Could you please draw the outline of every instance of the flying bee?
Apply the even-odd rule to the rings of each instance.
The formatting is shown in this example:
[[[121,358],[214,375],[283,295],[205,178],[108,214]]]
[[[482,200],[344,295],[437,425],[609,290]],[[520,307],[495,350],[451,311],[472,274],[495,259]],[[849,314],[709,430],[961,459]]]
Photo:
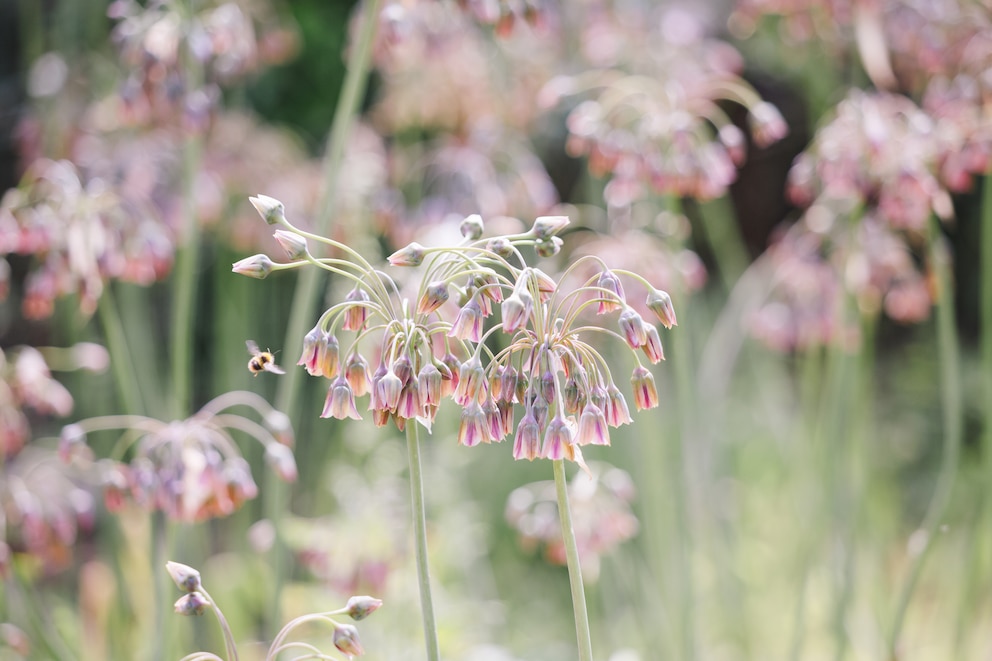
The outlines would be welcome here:
[[[269,351],[261,351],[256,343],[251,340],[246,341],[247,350],[252,357],[249,361],[247,366],[250,372],[257,377],[258,372],[266,371],[278,374],[285,374],[285,371],[275,363],[274,355]]]

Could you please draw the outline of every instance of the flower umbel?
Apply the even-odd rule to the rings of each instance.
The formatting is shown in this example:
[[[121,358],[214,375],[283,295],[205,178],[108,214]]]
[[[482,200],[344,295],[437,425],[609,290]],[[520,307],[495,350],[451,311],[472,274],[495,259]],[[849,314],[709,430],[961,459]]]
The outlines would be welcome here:
[[[369,409],[376,426],[393,421],[400,430],[413,418],[429,429],[443,397],[451,396],[462,408],[458,442],[467,447],[500,441],[512,433],[515,459],[567,459],[582,463],[581,445],[610,445],[609,428],[631,422],[626,402],[615,383],[608,364],[590,340],[597,335],[612,337],[630,348],[637,364],[631,381],[638,411],[659,404],[652,375],[638,360],[643,354],[652,364],[664,359],[660,333],[627,302],[624,279],[647,291],[647,306],[667,329],[677,324],[671,298],[634,272],[608,268],[596,255],[581,256],[557,279],[527,264],[522,248],[529,247],[540,253],[562,245],[556,234],[569,224],[566,216],[543,216],[527,232],[482,238],[482,219],[472,216],[462,223],[462,242],[454,246],[426,247],[414,241],[388,258],[392,266],[420,266],[416,297],[405,298],[402,287],[347,246],[331,239],[321,239],[349,259],[307,259],[274,266],[279,270],[310,264],[352,281],[353,287],[344,300],[329,307],[304,339],[304,350],[299,362],[312,375],[332,378],[322,417],[359,419],[354,397],[370,393]],[[590,315],[619,312],[616,330],[585,324]],[[499,351],[487,349],[486,338],[500,330],[506,339]],[[349,360],[341,376],[337,360],[326,360],[330,352],[337,356],[339,343]],[[286,219],[280,220],[281,232],[300,232]],[[461,302],[456,313],[449,310],[449,291]],[[596,273],[578,286],[569,285],[592,269]],[[496,303],[500,305],[500,322],[489,321]],[[375,360],[378,367],[369,379],[366,365]],[[520,423],[514,426],[514,411],[522,408]]]

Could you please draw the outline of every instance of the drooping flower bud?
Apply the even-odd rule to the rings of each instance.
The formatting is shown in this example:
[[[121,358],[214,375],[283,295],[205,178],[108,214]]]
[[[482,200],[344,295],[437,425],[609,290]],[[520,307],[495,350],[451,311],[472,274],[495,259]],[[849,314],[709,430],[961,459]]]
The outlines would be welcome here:
[[[533,311],[533,298],[526,290],[518,287],[511,295],[504,300],[501,306],[502,320],[502,327],[504,332],[510,334],[514,333],[518,330],[526,325]]]
[[[166,569],[173,581],[182,592],[191,593],[198,591],[201,586],[200,572],[196,569],[184,564],[172,561],[166,562]]]
[[[536,219],[532,228],[533,235],[540,241],[551,238],[570,223],[568,216],[541,216]]]
[[[319,360],[321,343],[324,333],[319,324],[305,335],[303,342],[303,348],[302,353],[297,365],[304,366],[310,376],[321,376]]]
[[[448,291],[447,283],[440,281],[436,281],[431,283],[425,288],[424,293],[418,302],[418,314],[429,314],[435,311],[439,308],[448,300],[450,295]]]
[[[564,242],[559,237],[553,236],[546,239],[538,239],[535,243],[535,250],[540,257],[548,258],[558,254]]]
[[[336,624],[332,638],[333,643],[336,648],[343,653],[349,656],[360,656],[364,654],[364,650],[359,639],[358,629],[353,625],[347,624]]]
[[[285,222],[285,209],[284,204],[274,198],[261,194],[254,197],[249,197],[249,200],[261,217],[270,225],[277,224],[281,224]]]
[[[306,238],[294,232],[279,229],[274,232],[274,237],[286,253],[288,258],[293,261],[304,259],[308,252],[307,242]]]
[[[344,376],[338,376],[329,387],[323,410],[319,417],[326,418],[344,419],[349,418],[357,420],[363,419],[357,409],[354,392]]]
[[[413,267],[418,266],[422,263],[426,250],[423,246],[416,242],[412,242],[407,246],[395,252],[387,258],[389,263],[394,266],[408,266]]]
[[[279,443],[267,443],[265,450],[265,460],[270,466],[279,478],[287,482],[295,482],[298,476],[298,471],[294,456],[290,448]]]
[[[665,359],[663,348],[657,328],[652,325],[645,325],[646,337],[646,342],[640,347],[652,364],[656,364]]]
[[[539,424],[532,410],[528,409],[518,425],[514,439],[513,454],[514,459],[518,460],[523,459],[533,460],[540,456],[540,449],[541,441]]]
[[[374,598],[370,596],[351,596],[346,604],[347,613],[353,620],[357,621],[362,620],[382,606],[382,600]]]
[[[263,279],[269,275],[274,265],[272,261],[267,255],[261,254],[257,254],[250,257],[245,258],[237,262],[232,265],[232,272],[258,279]]]
[[[788,133],[788,126],[778,109],[769,102],[762,101],[749,108],[750,112],[748,119],[749,125],[756,144],[760,146],[765,147],[785,137]]]
[[[177,614],[185,616],[200,616],[212,604],[199,592],[192,592],[185,595],[175,602],[174,609]]]
[[[481,237],[484,231],[484,225],[480,214],[472,214],[460,222],[459,229],[462,236],[470,240],[475,240]]]

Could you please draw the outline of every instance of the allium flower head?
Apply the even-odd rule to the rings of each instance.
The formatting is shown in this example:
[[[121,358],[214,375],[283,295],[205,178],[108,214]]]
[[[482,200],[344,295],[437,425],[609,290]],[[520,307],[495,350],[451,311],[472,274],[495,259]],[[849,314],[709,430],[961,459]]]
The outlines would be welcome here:
[[[584,577],[593,581],[598,575],[601,557],[610,553],[622,543],[636,535],[639,525],[631,505],[636,495],[630,475],[624,471],[602,462],[590,462],[589,473],[578,473],[568,485],[573,524]],[[554,483],[549,481],[529,484],[514,490],[508,497],[505,509],[505,519],[518,533],[519,544],[526,550],[544,547],[546,559],[556,564],[565,565],[565,553],[557,507],[549,506],[556,501]]]
[[[279,419],[264,399],[251,392],[234,391],[217,397],[186,420],[167,423],[141,416],[112,416],[86,419],[73,424],[74,435],[126,428],[133,438],[133,453],[128,464],[109,459],[99,461],[95,466],[103,482],[108,509],[119,510],[127,498],[150,510],[161,510],[174,521],[191,522],[230,514],[258,493],[248,463],[240,454],[231,432],[242,434],[261,443],[277,474],[284,479],[295,479],[296,467],[290,449],[278,439],[291,440],[280,422],[275,429],[268,426]],[[224,412],[229,407],[245,404],[259,412],[260,424],[245,416]]]
[[[353,254],[353,261],[317,262],[328,271],[361,283],[361,306],[368,312],[361,325],[345,322],[357,296],[330,306],[306,338],[300,364],[317,366],[311,373],[328,375],[320,362],[320,348],[340,331],[353,332],[345,376],[333,382],[322,415],[336,418],[355,417],[353,399],[364,386],[365,364],[358,358],[367,347],[379,364],[368,385],[373,423],[382,426],[391,421],[402,429],[412,419],[429,429],[443,398],[450,397],[462,408],[457,442],[468,447],[500,441],[512,433],[514,458],[582,461],[581,445],[609,445],[608,427],[630,423],[626,403],[616,387],[608,363],[589,340],[606,334],[654,363],[664,358],[659,332],[627,304],[621,278],[630,278],[647,291],[662,323],[675,325],[671,299],[632,271],[609,270],[598,256],[581,256],[569,269],[576,274],[597,266],[598,271],[577,288],[566,284],[575,278],[557,279],[525,263],[520,247],[551,241],[568,223],[564,217],[539,218],[533,230],[494,238],[472,238],[474,230],[457,245],[429,247],[413,242],[389,259],[395,265],[418,265],[420,286],[414,297],[407,298],[389,275],[375,268],[342,244],[341,253]],[[632,383],[638,409],[656,407],[658,400],[652,376],[639,362]],[[601,325],[584,326],[587,311],[608,314],[622,304],[615,332]],[[433,303],[451,288],[461,294],[460,308],[452,315],[445,307]],[[502,330],[508,344],[492,354],[487,347],[486,337]],[[502,319],[495,323],[487,319],[494,303],[501,303]],[[522,409],[520,421],[514,429],[515,409]]]

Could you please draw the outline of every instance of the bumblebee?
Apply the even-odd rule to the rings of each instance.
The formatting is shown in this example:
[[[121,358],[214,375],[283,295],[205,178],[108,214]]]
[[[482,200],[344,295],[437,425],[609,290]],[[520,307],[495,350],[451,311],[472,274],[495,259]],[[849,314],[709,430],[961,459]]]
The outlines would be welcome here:
[[[275,363],[274,355],[269,351],[261,351],[256,343],[251,340],[246,341],[247,350],[252,357],[249,361],[247,366],[250,372],[257,377],[258,372],[266,371],[278,374],[285,374],[285,371]]]

